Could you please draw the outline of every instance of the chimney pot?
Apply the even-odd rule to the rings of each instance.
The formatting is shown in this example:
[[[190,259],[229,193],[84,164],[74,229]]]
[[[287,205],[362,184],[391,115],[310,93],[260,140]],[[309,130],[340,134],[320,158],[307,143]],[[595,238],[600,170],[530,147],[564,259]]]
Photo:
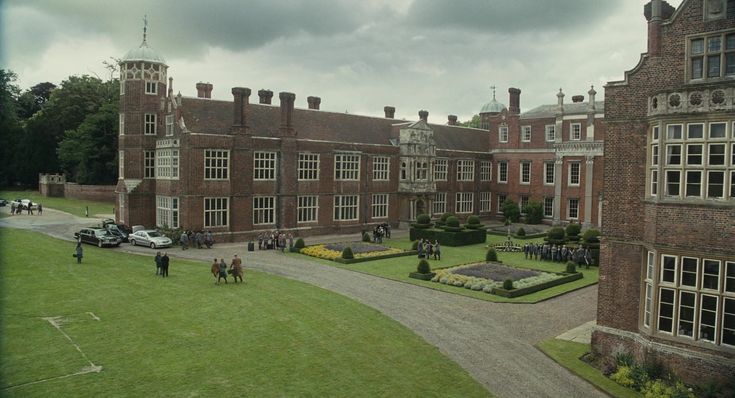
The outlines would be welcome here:
[[[292,121],[295,97],[295,93],[285,92],[280,92],[279,94],[281,113],[281,130],[283,134],[289,136],[294,135],[294,133]]]
[[[233,95],[234,104],[233,109],[233,126],[243,128],[246,126],[246,109],[249,95],[251,94],[251,90],[249,88],[239,87],[233,87],[231,91]]]
[[[457,116],[455,115],[448,115],[448,125],[453,125],[453,126],[458,124],[457,121]]]
[[[310,96],[308,98],[307,96],[308,107],[309,109],[318,110],[320,109],[321,97]]]
[[[514,114],[520,114],[520,97],[521,91],[520,89],[512,87],[508,89],[509,97],[509,103],[508,112]]]
[[[205,98],[211,98],[211,94],[213,89],[213,85],[210,83],[206,83],[205,86]]]
[[[393,119],[395,115],[395,107],[389,106],[385,106],[384,108],[385,118],[388,118]]]
[[[420,120],[423,120],[424,122],[428,122],[428,111],[424,110],[420,110],[418,113]]]
[[[206,84],[202,82],[198,82],[200,83],[196,83],[197,95],[198,98],[205,98]]]
[[[573,98],[572,99],[573,103],[580,103],[584,101],[584,96],[582,95],[575,95],[571,97]]]
[[[271,100],[273,96],[273,92],[270,90],[262,89],[258,91],[259,101],[260,104],[271,104]]]

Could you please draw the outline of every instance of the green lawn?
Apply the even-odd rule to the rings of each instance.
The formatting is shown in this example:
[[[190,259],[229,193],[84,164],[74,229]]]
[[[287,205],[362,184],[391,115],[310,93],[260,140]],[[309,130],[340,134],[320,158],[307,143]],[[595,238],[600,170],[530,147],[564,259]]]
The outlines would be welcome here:
[[[78,216],[85,216],[85,207],[89,206],[89,215],[93,216],[97,214],[113,214],[113,210],[115,206],[115,202],[102,202],[70,199],[55,197],[47,197],[43,196],[37,191],[21,191],[1,190],[0,197],[9,201],[17,199],[29,199],[34,202],[41,203],[44,208],[50,208],[66,212]]]
[[[169,279],[154,276],[153,256],[139,256],[85,245],[84,263],[79,266],[71,255],[75,244],[27,231],[0,229],[0,312],[0,396],[46,397],[53,396],[93,397],[104,396],[249,396],[256,397],[287,396],[412,397],[435,396],[480,397],[490,394],[457,365],[399,323],[362,304],[332,292],[287,279],[256,272],[246,272],[246,285],[214,285],[208,264],[173,259]],[[42,317],[58,317],[62,320],[61,328],[80,348],[87,360],[74,348],[69,340]],[[102,373],[91,373],[61,378],[56,377],[72,374],[89,365],[88,360],[103,367]],[[14,388],[10,387],[45,379],[53,380]]]
[[[598,268],[580,269],[584,276],[582,279],[516,298],[506,298],[486,293],[429,281],[425,281],[409,278],[408,273],[415,272],[419,260],[414,256],[409,257],[401,257],[350,264],[341,264],[331,261],[310,258],[321,263],[413,284],[490,301],[499,302],[534,303],[572,291],[598,282]],[[442,247],[442,260],[429,260],[432,269],[475,262],[484,261],[488,244],[500,244],[506,241],[506,237],[488,235],[486,243],[459,247]],[[498,252],[498,259],[507,265],[524,268],[530,268],[552,272],[565,272],[565,263],[544,262],[539,260],[526,260],[523,253],[508,253]],[[411,242],[407,239],[390,239],[385,241],[386,245],[407,249],[411,247]],[[532,239],[525,241],[515,240],[516,243],[535,242],[540,242],[542,239]]]
[[[614,397],[623,398],[639,398],[643,396],[638,392],[622,386],[618,384],[606,377],[598,370],[580,359],[584,354],[590,351],[590,345],[551,338],[538,343],[537,347],[549,357],[578,376],[586,380],[598,388]]]

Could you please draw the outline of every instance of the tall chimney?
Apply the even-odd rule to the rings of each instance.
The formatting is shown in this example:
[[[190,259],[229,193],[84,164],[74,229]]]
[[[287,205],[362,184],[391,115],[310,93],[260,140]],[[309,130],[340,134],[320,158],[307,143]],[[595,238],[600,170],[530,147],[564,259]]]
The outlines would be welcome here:
[[[455,115],[448,115],[448,125],[452,125],[453,126],[458,125],[457,120],[457,116]]]
[[[520,98],[521,90],[517,88],[508,88],[509,96],[509,103],[508,112],[514,114],[520,114]]]
[[[595,96],[597,92],[594,90],[594,86],[591,86],[591,88],[588,92],[589,97],[588,110],[595,110],[596,107],[595,102]]]
[[[260,104],[271,104],[271,100],[273,96],[273,91],[269,90],[262,89],[258,91],[259,101]]]
[[[295,97],[295,93],[284,92],[280,92],[279,95],[280,100],[281,118],[281,130],[284,135],[293,135],[294,131],[292,121]]]
[[[388,118],[393,119],[395,115],[395,107],[389,106],[385,106],[384,108],[385,118]]]
[[[320,105],[321,101],[320,97],[310,96],[308,98],[307,96],[308,107],[309,109],[318,110],[320,109]]]
[[[213,85],[210,83],[206,83],[205,86],[204,92],[205,98],[211,98],[211,94],[213,89]]]
[[[428,123],[428,111],[424,110],[420,110],[418,113],[420,120],[425,121],[423,122]]]
[[[648,22],[648,55],[653,56],[660,56],[661,52],[661,35],[662,13],[662,0],[653,0],[650,2],[651,12],[651,16]]]
[[[560,88],[558,93],[557,94],[557,100],[558,98],[557,107],[557,111],[561,113],[563,113],[563,106],[565,94],[563,93],[562,88]]]
[[[200,83],[196,83],[197,95],[198,98],[205,98],[206,84],[202,82],[198,82]]]
[[[239,87],[233,87],[231,91],[233,95],[234,104],[233,107],[233,126],[237,129],[244,129],[246,126],[246,110],[250,93],[252,92],[249,88]]]

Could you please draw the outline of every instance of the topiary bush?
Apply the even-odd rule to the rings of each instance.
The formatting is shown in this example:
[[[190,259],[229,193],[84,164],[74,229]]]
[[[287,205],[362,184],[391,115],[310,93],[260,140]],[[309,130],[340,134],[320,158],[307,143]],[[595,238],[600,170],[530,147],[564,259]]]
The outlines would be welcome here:
[[[507,221],[514,223],[519,221],[520,217],[520,211],[518,205],[512,200],[506,199],[501,206],[502,213]]]
[[[450,227],[453,227],[458,228],[460,225],[459,219],[455,216],[450,216],[446,221],[446,225]]]
[[[478,216],[474,215],[470,215],[467,220],[467,224],[472,225],[478,225],[480,224],[480,220]]]
[[[503,286],[502,284],[503,289],[507,290],[511,290],[514,289],[513,282],[513,280],[509,278],[503,281]]]
[[[450,212],[447,212],[441,215],[443,216],[440,217],[440,221],[444,223],[446,223],[448,219],[449,218],[455,216],[454,214]]]
[[[485,260],[490,262],[494,262],[498,261],[497,253],[495,249],[490,247],[486,253],[486,257]]]
[[[585,243],[599,243],[599,241],[600,231],[596,229],[588,229],[583,233],[582,238]]]
[[[566,273],[575,273],[577,272],[576,267],[576,263],[572,261],[570,261],[566,263]]]
[[[525,237],[526,235],[526,233],[523,227],[521,227],[516,231],[516,235],[519,237]]]
[[[429,215],[427,214],[420,214],[419,216],[418,214],[416,221],[418,224],[422,224],[427,225],[431,223],[431,219]]]
[[[431,268],[429,263],[427,260],[423,259],[419,261],[417,268],[417,272],[423,274],[428,274],[431,272]]]
[[[344,259],[353,259],[354,257],[354,256],[353,252],[350,246],[348,246],[343,249],[341,257]]]
[[[305,247],[305,243],[303,239],[304,238],[298,238],[295,243],[294,246],[295,248],[300,249],[304,248]]]
[[[565,231],[567,239],[571,241],[575,242],[579,240],[579,235],[581,231],[581,227],[580,225],[575,223],[571,223],[566,227],[566,231]]]
[[[549,244],[557,244],[557,245],[566,243],[565,232],[564,228],[560,227],[553,227],[548,230],[546,239]]]
[[[362,241],[365,242],[370,242],[373,240],[368,232],[364,232],[362,236]]]
[[[541,203],[536,201],[529,201],[525,208],[525,222],[528,224],[540,224],[542,221],[544,216],[543,213],[543,207]]]
[[[418,240],[413,240],[411,246],[411,250],[417,250],[418,248]]]

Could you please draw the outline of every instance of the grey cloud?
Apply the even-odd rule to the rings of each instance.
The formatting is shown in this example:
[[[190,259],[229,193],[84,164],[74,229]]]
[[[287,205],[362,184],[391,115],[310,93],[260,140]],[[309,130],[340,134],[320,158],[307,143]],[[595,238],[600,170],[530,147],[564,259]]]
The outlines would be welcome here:
[[[622,0],[460,0],[456,1],[436,0],[414,0],[408,11],[408,17],[412,23],[428,28],[440,28],[445,27],[497,33],[513,33],[521,31],[564,30],[593,26],[596,19],[609,15],[612,10],[619,6]]]

